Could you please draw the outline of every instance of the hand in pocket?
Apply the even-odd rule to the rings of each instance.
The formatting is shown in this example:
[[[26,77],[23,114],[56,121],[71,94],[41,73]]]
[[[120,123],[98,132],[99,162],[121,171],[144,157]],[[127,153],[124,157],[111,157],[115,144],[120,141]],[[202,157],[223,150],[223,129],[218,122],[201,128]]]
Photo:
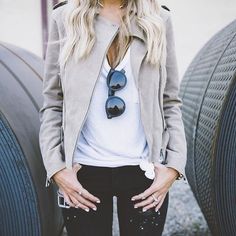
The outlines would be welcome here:
[[[154,169],[155,173],[155,177],[153,182],[150,187],[141,193],[134,196],[133,196],[131,200],[136,201],[136,200],[140,200],[142,201],[135,204],[135,208],[142,207],[144,212],[145,211],[151,208],[155,208],[157,212],[161,207],[170,188],[176,179],[177,173],[176,175],[176,171],[171,168],[159,163],[156,163]]]
[[[80,183],[77,178],[77,172],[81,170],[81,168],[84,168],[78,163],[74,163],[73,166],[72,170],[65,168],[61,170],[54,174],[53,178],[56,183],[58,186],[60,191],[63,195],[65,199],[66,202],[72,207],[81,208],[88,212],[90,208],[94,210],[98,209],[94,203],[100,203],[100,199],[88,192]]]

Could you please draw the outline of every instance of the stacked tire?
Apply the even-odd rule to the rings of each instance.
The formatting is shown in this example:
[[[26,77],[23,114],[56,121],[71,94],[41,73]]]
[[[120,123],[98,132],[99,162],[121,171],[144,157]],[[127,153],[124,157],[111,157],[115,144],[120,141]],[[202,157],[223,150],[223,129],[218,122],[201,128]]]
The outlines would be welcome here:
[[[236,147],[236,21],[233,21],[209,40],[193,60],[187,70],[181,83],[180,97],[183,101],[182,111],[188,145],[188,158],[186,168],[186,173],[188,181],[203,212],[213,235],[230,236],[236,235],[236,209],[235,205],[236,201]]]
[[[46,175],[40,152],[38,140],[38,135],[40,124],[38,112],[43,103],[42,92],[42,84],[43,62],[40,58],[24,50],[2,42],[0,44],[0,176],[1,180],[0,189],[0,236],[52,236],[61,234],[63,226],[63,222],[60,209],[57,205],[55,184],[46,189],[45,182]]]

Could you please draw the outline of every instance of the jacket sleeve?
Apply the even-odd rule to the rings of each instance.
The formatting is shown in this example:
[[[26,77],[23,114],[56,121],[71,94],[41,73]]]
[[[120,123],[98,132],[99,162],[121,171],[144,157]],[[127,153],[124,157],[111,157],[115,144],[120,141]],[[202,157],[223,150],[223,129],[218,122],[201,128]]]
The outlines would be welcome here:
[[[167,158],[166,161],[167,162],[166,167],[171,167],[175,169],[180,173],[177,179],[181,179],[183,177],[184,180],[186,180],[185,172],[185,168],[187,157],[187,147],[184,126],[182,118],[181,105],[182,107],[182,101],[179,96],[179,92],[180,84],[178,72],[177,62],[175,48],[175,42],[172,21],[170,13],[166,23],[166,31],[167,47],[166,70],[166,82],[163,95],[163,101],[164,117],[166,122],[167,128],[169,135],[169,139],[166,151]]]
[[[60,77],[58,59],[60,48],[59,42],[52,42],[55,40],[59,40],[59,35],[56,21],[53,17],[53,12],[50,17],[49,30],[49,34],[45,60],[44,64],[43,79],[43,105],[39,111],[39,118],[41,123],[39,133],[39,143],[44,165],[47,173],[46,182],[46,186],[47,188],[52,181],[53,183],[52,177],[55,173],[62,169],[66,166],[63,155],[61,146],[62,144],[61,140],[62,128],[62,120],[63,98],[63,94],[60,83]]]

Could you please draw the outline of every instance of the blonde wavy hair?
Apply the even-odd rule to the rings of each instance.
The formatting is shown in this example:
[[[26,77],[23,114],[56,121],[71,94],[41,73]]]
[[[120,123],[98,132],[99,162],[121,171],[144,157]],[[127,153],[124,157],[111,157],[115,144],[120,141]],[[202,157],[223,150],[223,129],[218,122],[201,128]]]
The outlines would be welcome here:
[[[136,14],[138,26],[143,30],[147,44],[147,54],[145,60],[151,64],[158,67],[164,63],[166,59],[166,43],[164,22],[160,16],[160,7],[158,0],[127,0],[125,13],[122,17],[117,39],[118,41],[116,50],[117,52],[116,59],[114,63],[116,65],[121,61],[130,43],[130,21],[134,14]],[[63,68],[71,56],[77,63],[79,59],[85,58],[89,55],[95,43],[96,39],[95,31],[93,25],[93,21],[97,13],[99,13],[99,6],[96,0],[68,0],[64,10],[64,17],[63,21],[65,25],[66,34],[66,38],[58,59],[60,66]]]

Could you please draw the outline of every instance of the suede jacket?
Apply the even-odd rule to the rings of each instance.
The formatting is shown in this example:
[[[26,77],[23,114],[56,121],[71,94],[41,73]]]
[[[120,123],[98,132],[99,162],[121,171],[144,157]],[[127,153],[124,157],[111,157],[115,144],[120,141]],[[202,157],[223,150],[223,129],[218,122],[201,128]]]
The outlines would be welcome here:
[[[59,40],[65,36],[65,29],[62,16],[63,10],[66,5],[62,5],[53,10],[50,18],[49,31],[49,37],[44,67],[43,88],[43,96],[44,102],[39,112],[39,116],[41,124],[39,134],[39,142],[44,165],[47,173],[45,186],[48,187],[53,179],[51,178],[55,173],[64,168],[72,168],[73,162],[73,158],[77,141],[86,118],[94,88],[100,72],[104,58],[109,48],[119,29],[119,25],[112,22],[97,14],[94,20],[94,24],[96,36],[96,41],[91,53],[86,59],[81,60],[77,63],[70,59],[65,68],[59,67],[58,58],[63,42],[52,44],[49,43],[53,40]],[[180,173],[177,179],[184,179],[186,182],[185,172],[185,168],[187,156],[187,149],[185,133],[182,117],[181,109],[182,101],[179,96],[179,88],[180,84],[176,59],[174,35],[171,14],[167,9],[161,8],[161,16],[165,24],[166,29],[167,51],[167,58],[165,67],[166,75],[162,78],[159,68],[152,66],[144,61],[147,51],[145,35],[136,22],[136,16],[131,19],[131,32],[133,39],[131,46],[131,65],[135,79],[135,83],[139,93],[141,118],[149,148],[148,160],[153,163],[160,162],[159,158],[164,158],[164,164],[175,169]]]

